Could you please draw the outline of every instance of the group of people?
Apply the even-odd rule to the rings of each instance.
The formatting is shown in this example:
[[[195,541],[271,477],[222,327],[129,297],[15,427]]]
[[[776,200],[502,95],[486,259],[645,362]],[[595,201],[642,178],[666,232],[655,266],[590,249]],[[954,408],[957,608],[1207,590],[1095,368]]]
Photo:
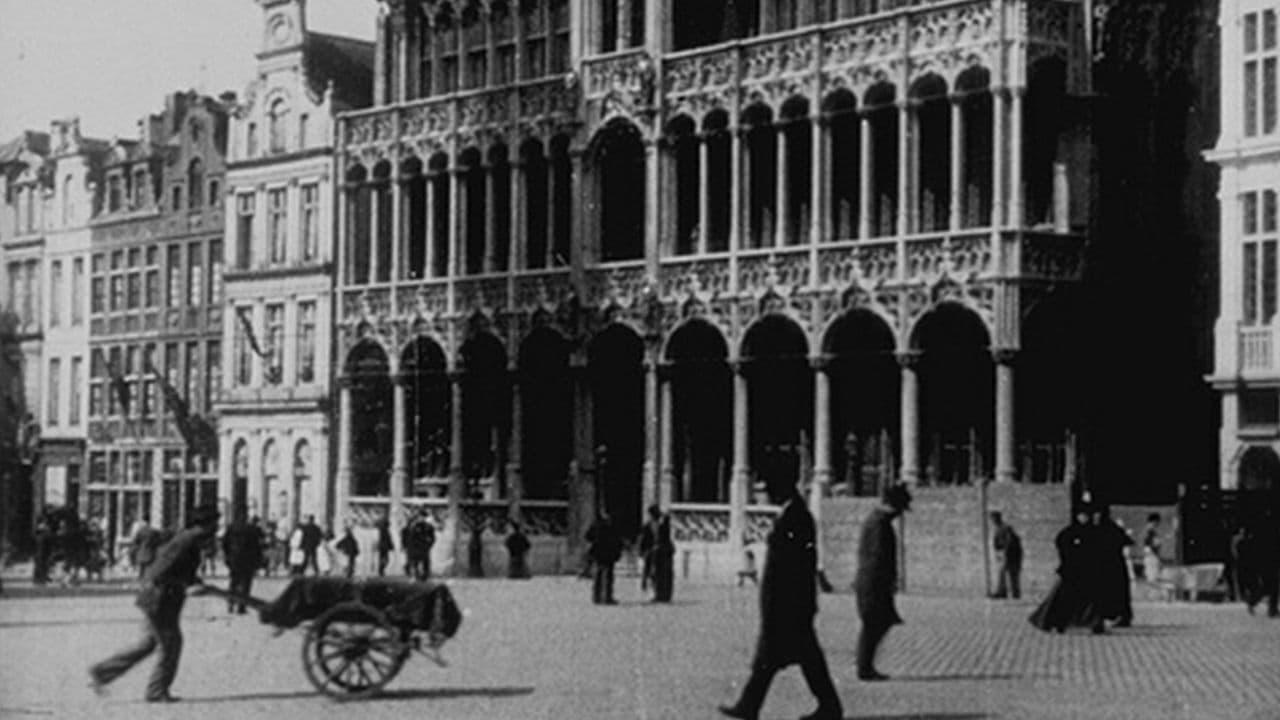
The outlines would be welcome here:
[[[674,563],[675,547],[672,535],[669,515],[655,505],[647,509],[648,519],[641,531],[638,546],[639,554],[642,562],[641,591],[653,589],[652,601],[658,603],[671,603],[674,589]],[[614,589],[615,565],[621,559],[625,545],[624,539],[607,512],[602,512],[588,529],[584,537],[588,545],[586,574],[592,578],[592,599],[595,604],[617,604]]]
[[[1060,561],[1057,571],[1057,581],[1044,600],[1031,615],[1030,620],[1035,627],[1047,631],[1065,632],[1070,627],[1086,628],[1097,634],[1106,632],[1108,621],[1113,622],[1115,627],[1129,627],[1133,619],[1130,585],[1131,580],[1126,548],[1134,543],[1128,532],[1115,522],[1107,507],[1082,504],[1076,509],[1072,523],[1058,533],[1055,542]]]
[[[767,538],[767,551],[759,587],[761,625],[749,678],[735,703],[719,706],[722,715],[743,720],[756,720],[774,676],[784,668],[797,663],[819,706],[801,720],[838,720],[843,717],[843,708],[814,626],[819,588],[816,524],[793,482],[767,482],[770,499],[782,508]],[[898,586],[898,543],[892,522],[910,507],[912,497],[904,485],[886,487],[879,504],[862,523],[858,548],[858,568],[853,585],[861,624],[856,653],[858,677],[864,681],[880,681],[888,678],[874,666],[878,647],[893,626],[902,622],[893,600]]]
[[[83,576],[87,580],[101,580],[105,569],[112,564],[104,530],[96,519],[83,519],[72,507],[45,507],[37,518],[34,531],[35,549],[33,568],[33,584],[44,585],[52,581],[54,572],[60,567],[62,584],[77,584]]]

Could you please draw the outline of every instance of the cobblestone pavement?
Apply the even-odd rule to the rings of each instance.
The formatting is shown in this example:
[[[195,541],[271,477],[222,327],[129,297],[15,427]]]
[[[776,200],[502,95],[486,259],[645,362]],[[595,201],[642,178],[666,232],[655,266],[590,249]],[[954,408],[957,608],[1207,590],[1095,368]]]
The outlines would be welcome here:
[[[632,579],[620,579],[620,606],[590,605],[588,583],[570,578],[540,578],[532,581],[460,580],[451,584],[468,613],[458,637],[446,647],[447,669],[414,657],[381,698],[338,704],[316,695],[306,680],[300,662],[301,633],[294,631],[276,638],[252,617],[229,618],[217,598],[193,598],[185,616],[186,649],[174,692],[185,702],[156,707],[139,702],[151,660],[117,682],[104,702],[87,689],[85,667],[132,639],[138,628],[138,614],[127,595],[13,598],[0,601],[0,717],[259,718],[382,718],[416,716],[438,719],[611,718],[659,719],[715,718],[715,704],[732,700],[746,676],[756,625],[755,589],[705,585],[679,586],[673,606],[643,604]],[[1280,720],[1280,621],[1248,616],[1240,606],[1139,604],[1137,626],[1103,636],[1042,634],[1025,621],[1031,602],[1001,604],[978,600],[905,596],[899,602],[907,624],[891,631],[879,664],[894,680],[876,684],[858,683],[852,668],[857,619],[851,595],[823,596],[819,628],[849,718],[884,720],[912,718],[1155,718]],[[780,673],[764,709],[764,718],[795,718],[812,707],[798,669]],[[280,581],[259,581],[254,594],[274,597]]]

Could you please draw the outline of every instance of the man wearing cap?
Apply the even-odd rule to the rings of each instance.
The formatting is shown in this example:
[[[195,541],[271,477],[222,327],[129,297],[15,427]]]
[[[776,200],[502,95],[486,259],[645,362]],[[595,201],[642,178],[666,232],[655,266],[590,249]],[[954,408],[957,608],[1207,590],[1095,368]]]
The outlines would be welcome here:
[[[891,522],[909,508],[912,496],[904,485],[894,485],[884,489],[879,506],[873,510],[863,523],[858,546],[858,567],[854,582],[854,588],[862,626],[857,646],[857,672],[859,679],[866,681],[884,680],[888,677],[874,668],[874,661],[877,648],[891,627],[902,622],[894,603],[894,594],[897,588],[898,574],[897,538]]]
[[[204,546],[212,540],[217,529],[219,514],[215,508],[204,506],[194,512],[186,529],[158,549],[155,558],[142,578],[142,585],[135,603],[144,612],[144,634],[135,644],[90,667],[91,688],[100,695],[104,693],[105,686],[130,669],[159,647],[160,655],[147,686],[146,702],[172,702],[176,700],[169,692],[178,667],[182,646],[182,635],[179,622],[188,587],[200,585],[197,573],[201,563]]]

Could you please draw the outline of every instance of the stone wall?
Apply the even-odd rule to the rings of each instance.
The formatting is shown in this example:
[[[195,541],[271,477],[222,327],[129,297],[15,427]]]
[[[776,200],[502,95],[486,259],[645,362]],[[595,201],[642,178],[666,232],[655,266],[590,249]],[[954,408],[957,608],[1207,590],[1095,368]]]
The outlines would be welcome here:
[[[979,487],[915,488],[912,509],[898,523],[899,536],[904,545],[902,574],[904,590],[915,593],[939,593],[978,596],[987,592],[988,575],[994,588],[995,559],[988,551],[990,532],[984,513],[997,509],[1022,537],[1025,554],[1023,577],[1024,596],[1042,593],[1052,584],[1057,561],[1053,538],[1069,519],[1069,491],[1064,485],[989,484],[985,501]],[[856,570],[857,537],[862,521],[878,501],[873,498],[834,498],[823,501],[822,514],[823,563],[828,577],[839,592],[848,589]]]

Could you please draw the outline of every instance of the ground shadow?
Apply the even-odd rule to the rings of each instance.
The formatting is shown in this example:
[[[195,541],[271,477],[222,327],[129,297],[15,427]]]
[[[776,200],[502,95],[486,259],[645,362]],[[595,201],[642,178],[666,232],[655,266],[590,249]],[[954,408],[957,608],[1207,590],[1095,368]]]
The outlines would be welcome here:
[[[910,713],[908,714],[878,715],[865,715],[847,716],[844,720],[984,720],[993,716],[988,714],[980,713]]]
[[[1155,624],[1151,625],[1136,625],[1125,628],[1110,628],[1109,633],[1117,637],[1136,636],[1169,636],[1190,634],[1193,630],[1192,626],[1175,624]]]
[[[896,681],[905,682],[931,682],[964,681],[1008,680],[1021,679],[1028,679],[1028,675],[1008,673],[974,673],[968,674],[918,675],[895,675],[890,678],[890,682]]]
[[[500,686],[492,687],[416,688],[387,690],[360,702],[376,702],[427,699],[446,699],[472,697],[481,697],[494,699],[527,695],[534,692],[534,687]],[[253,693],[237,695],[183,698],[185,704],[204,704],[270,700],[294,700],[315,697],[324,697],[314,691]]]

